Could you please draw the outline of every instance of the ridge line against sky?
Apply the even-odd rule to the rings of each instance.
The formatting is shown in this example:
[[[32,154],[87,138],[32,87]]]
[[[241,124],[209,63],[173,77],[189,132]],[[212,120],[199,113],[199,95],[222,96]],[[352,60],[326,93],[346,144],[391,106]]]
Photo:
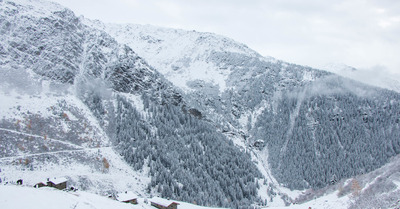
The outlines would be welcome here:
[[[232,0],[221,0],[217,1],[209,0],[198,1],[190,0],[96,0],[53,0],[73,10],[76,14],[110,23],[126,23],[145,24],[214,33],[223,35],[245,44],[265,56],[270,56],[293,63],[319,68],[323,67],[330,63],[340,63],[364,70],[374,76],[374,74],[383,74],[400,78],[400,1],[394,0],[343,0],[329,1],[307,0],[252,0],[248,1]]]

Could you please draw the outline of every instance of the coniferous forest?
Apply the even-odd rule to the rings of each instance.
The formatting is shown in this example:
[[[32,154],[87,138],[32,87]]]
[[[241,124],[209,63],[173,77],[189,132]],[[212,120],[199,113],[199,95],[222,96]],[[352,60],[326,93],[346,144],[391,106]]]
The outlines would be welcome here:
[[[142,115],[123,97],[119,96],[117,99],[118,103],[116,113],[116,142],[120,151],[126,160],[137,170],[149,168],[152,179],[148,189],[156,189],[163,197],[192,202],[202,205],[232,207],[246,207],[258,201],[258,183],[256,179],[262,176],[250,159],[249,154],[241,152],[232,142],[219,133],[209,124],[176,106],[167,104],[161,107],[153,104],[148,98],[143,97],[147,115]]]

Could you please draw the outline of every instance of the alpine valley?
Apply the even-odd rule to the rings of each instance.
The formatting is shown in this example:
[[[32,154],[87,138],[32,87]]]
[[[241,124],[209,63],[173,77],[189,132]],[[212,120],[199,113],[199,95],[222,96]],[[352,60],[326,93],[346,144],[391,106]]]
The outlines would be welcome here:
[[[109,24],[76,16],[72,11],[58,4],[40,0],[0,0],[0,185],[0,189],[5,195],[9,184],[22,178],[28,187],[52,177],[66,177],[69,185],[88,193],[80,195],[88,197],[94,193],[102,196],[131,190],[141,198],[161,197],[181,202],[181,208],[199,207],[260,208],[266,207],[325,208],[400,208],[400,93],[369,85],[325,71],[297,65],[261,55],[244,45],[216,34],[132,24],[123,25]],[[58,198],[76,198],[54,193]],[[138,204],[131,208],[152,208]],[[49,190],[37,191],[48,196]],[[25,188],[27,194],[36,191]],[[10,192],[19,190],[10,186]],[[0,196],[0,208],[4,201]]]

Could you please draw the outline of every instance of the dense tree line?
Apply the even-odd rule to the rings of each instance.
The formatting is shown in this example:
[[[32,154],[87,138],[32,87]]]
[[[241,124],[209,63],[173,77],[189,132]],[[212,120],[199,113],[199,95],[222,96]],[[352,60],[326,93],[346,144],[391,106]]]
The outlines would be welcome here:
[[[116,141],[118,148],[129,163],[136,169],[141,169],[145,166],[150,167],[151,182],[148,189],[159,192],[163,197],[196,203],[202,205],[219,206],[240,208],[247,207],[258,201],[258,185],[255,178],[262,176],[253,163],[249,154],[241,152],[232,142],[216,131],[212,125],[199,119],[184,111],[180,107],[168,104],[157,105],[150,101],[147,97],[143,97],[146,113],[140,113],[124,98],[118,95],[116,113]]]

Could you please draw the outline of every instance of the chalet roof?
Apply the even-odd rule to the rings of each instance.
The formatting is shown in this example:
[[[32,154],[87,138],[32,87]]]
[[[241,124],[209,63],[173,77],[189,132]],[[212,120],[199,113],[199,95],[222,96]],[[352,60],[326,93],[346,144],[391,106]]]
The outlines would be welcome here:
[[[63,183],[68,181],[69,180],[64,177],[58,177],[60,178],[53,177],[55,178],[51,178],[47,181],[54,183],[52,184],[57,184],[55,185]]]
[[[127,191],[127,192],[117,194],[116,198],[117,200],[122,202],[127,201],[134,200],[132,199],[137,199],[137,195],[135,194],[131,191]]]
[[[161,198],[157,197],[153,197],[153,198],[149,200],[152,202],[166,207],[173,203],[177,203],[175,204],[179,205],[179,203],[174,201]]]
[[[35,185],[39,184],[43,184],[46,185],[46,181],[41,181],[35,184]]]

